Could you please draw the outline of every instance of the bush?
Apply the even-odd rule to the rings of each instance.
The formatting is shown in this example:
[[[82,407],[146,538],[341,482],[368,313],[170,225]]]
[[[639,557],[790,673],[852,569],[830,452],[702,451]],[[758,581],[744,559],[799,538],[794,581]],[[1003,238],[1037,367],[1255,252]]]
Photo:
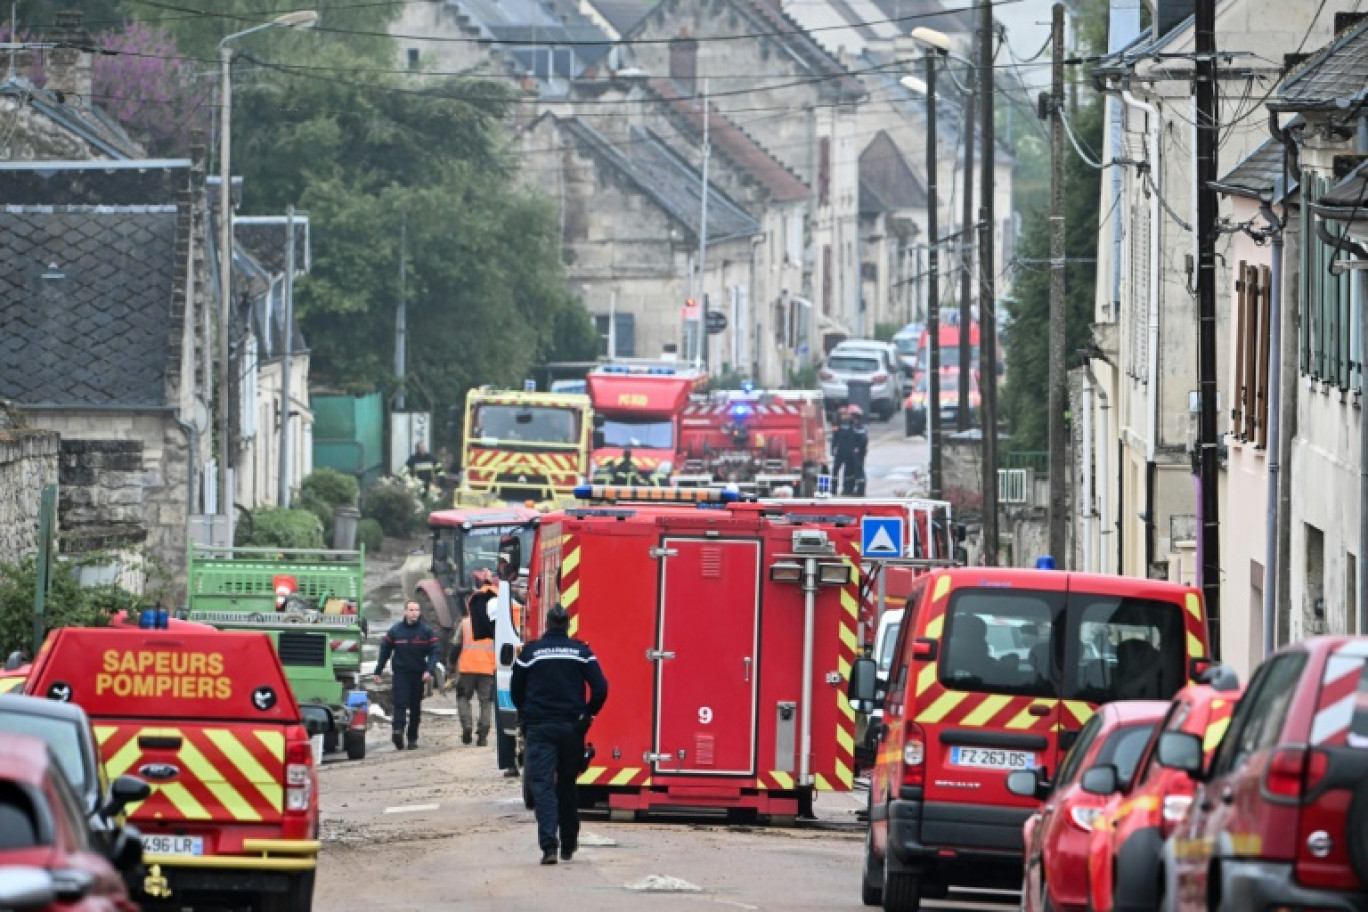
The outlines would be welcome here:
[[[314,491],[301,490],[300,495],[292,505],[294,509],[307,511],[317,517],[321,525],[323,541],[331,541],[334,518],[334,507],[324,500]]]
[[[359,485],[356,479],[352,476],[331,468],[318,468],[306,477],[301,484],[299,496],[300,501],[315,500],[331,508],[338,506],[356,506],[359,494]]]
[[[146,605],[145,601],[117,587],[103,586],[85,589],[78,584],[74,565],[58,560],[54,565],[44,608],[45,631],[68,626],[106,626],[111,613],[123,607],[134,613]],[[32,654],[34,597],[37,585],[37,560],[28,556],[18,565],[0,564],[0,660],[15,650],[21,650],[28,655]]]
[[[817,389],[818,383],[817,368],[810,364],[805,364],[789,372],[789,387],[795,389]]]
[[[368,555],[378,553],[382,548],[384,536],[384,532],[379,522],[374,519],[367,518],[360,520],[357,526],[357,544],[364,548]]]
[[[308,510],[264,506],[252,511],[250,530],[243,526],[238,527],[241,533],[236,544],[244,546],[317,549],[323,547],[323,528],[318,516]]]
[[[406,538],[419,526],[420,502],[402,481],[386,479],[376,483],[367,489],[362,510],[363,517],[376,520],[387,537]]]

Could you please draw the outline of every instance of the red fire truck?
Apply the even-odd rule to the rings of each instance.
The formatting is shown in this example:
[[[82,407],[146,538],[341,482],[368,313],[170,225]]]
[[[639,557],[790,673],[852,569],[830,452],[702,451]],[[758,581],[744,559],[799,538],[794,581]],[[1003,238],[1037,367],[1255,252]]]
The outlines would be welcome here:
[[[852,789],[856,718],[843,694],[843,683],[857,654],[861,583],[859,521],[812,511],[813,501],[738,502],[736,493],[698,488],[585,488],[586,507],[544,515],[538,529],[529,566],[527,638],[538,637],[546,607],[557,599],[570,610],[572,635],[591,643],[612,683],[612,696],[589,735],[596,756],[579,781],[582,806],[607,808],[615,820],[672,808],[724,809],[733,820],[764,818],[782,824],[811,811],[816,793]]]
[[[801,390],[722,390],[687,403],[680,418],[682,462],[675,483],[683,485],[734,483],[741,489],[765,495],[784,485],[800,496],[809,497],[816,493],[817,479],[828,464],[825,415],[820,392]]]
[[[627,449],[639,474],[653,483],[667,483],[680,464],[680,418],[691,395],[701,392],[707,375],[681,363],[641,361],[619,361],[596,368],[587,375],[587,385],[595,416],[591,462],[593,477],[605,480]]]

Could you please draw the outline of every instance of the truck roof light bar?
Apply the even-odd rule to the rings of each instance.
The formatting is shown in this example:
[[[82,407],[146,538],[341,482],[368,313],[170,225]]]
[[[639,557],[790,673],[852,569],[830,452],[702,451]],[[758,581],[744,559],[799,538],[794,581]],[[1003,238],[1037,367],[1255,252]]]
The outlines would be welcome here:
[[[581,500],[609,502],[626,501],[682,503],[734,503],[741,499],[739,493],[715,488],[684,488],[641,486],[597,485],[579,485],[574,490],[574,496]]]

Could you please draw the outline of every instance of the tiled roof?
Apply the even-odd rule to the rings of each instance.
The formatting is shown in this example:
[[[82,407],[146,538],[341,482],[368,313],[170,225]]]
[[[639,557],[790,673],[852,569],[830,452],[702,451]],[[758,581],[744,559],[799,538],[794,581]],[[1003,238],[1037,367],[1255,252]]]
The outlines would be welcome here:
[[[544,3],[533,0],[453,0],[452,4],[479,29],[481,36],[503,44],[572,49],[579,59],[590,62],[600,59],[609,49],[611,41],[605,33],[571,4],[558,5],[554,12]]]
[[[748,11],[763,23],[773,34],[775,39],[781,41],[814,71],[832,78],[820,84],[824,87],[831,87],[840,97],[859,98],[865,94],[862,84],[802,28],[778,6],[768,0],[736,0],[739,6]]]
[[[24,404],[157,406],[164,404],[170,349],[168,329],[173,316],[178,211],[172,206],[10,206],[0,207],[0,396]]]
[[[1276,111],[1306,111],[1344,108],[1362,99],[1368,86],[1368,18],[1349,27],[1300,66],[1282,82],[1277,100],[1270,103],[1269,108]]]
[[[286,215],[273,216],[236,216],[233,221],[234,238],[264,269],[273,274],[283,274],[286,268],[288,244],[288,228]],[[297,273],[309,272],[310,267],[310,222],[307,214],[295,212],[295,268]]]
[[[620,149],[583,121],[575,117],[557,121],[562,128],[593,151],[599,158],[632,183],[671,217],[685,226],[697,238],[700,232],[701,198],[700,192],[701,175],[654,136],[637,130],[632,131],[630,141]],[[710,243],[754,236],[762,231],[757,221],[714,187],[710,186],[708,201],[708,238]]]
[[[1284,147],[1271,137],[1216,182],[1216,188],[1229,194],[1254,198],[1259,198],[1272,193],[1277,183],[1283,176],[1283,164]]]
[[[881,130],[861,154],[859,159],[860,209],[862,213],[874,214],[916,208],[925,208],[927,201],[926,190],[888,133]]]
[[[764,187],[773,199],[779,202],[789,202],[809,199],[812,193],[808,186],[739,128],[710,105],[708,126],[710,143],[738,168]],[[703,127],[703,114],[695,100],[686,96],[670,78],[654,78],[647,81],[648,88],[664,101],[672,112],[684,120],[695,134],[701,135]]]

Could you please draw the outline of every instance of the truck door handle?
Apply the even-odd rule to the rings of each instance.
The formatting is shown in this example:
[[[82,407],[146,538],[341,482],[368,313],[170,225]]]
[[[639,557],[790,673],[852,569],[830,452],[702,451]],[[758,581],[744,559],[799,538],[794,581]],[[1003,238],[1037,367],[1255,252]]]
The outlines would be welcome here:
[[[1043,717],[1049,715],[1054,708],[1048,704],[1034,703],[1029,707],[1028,711],[1032,716]]]
[[[659,661],[667,659],[672,659],[676,657],[676,652],[670,651],[647,649],[645,653],[647,661]]]
[[[749,683],[751,679],[751,666],[752,660],[749,656],[744,659],[744,681]]]

